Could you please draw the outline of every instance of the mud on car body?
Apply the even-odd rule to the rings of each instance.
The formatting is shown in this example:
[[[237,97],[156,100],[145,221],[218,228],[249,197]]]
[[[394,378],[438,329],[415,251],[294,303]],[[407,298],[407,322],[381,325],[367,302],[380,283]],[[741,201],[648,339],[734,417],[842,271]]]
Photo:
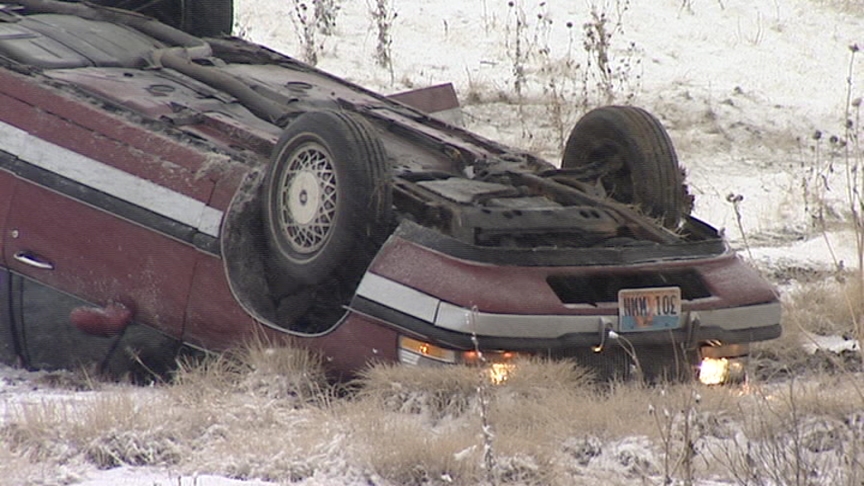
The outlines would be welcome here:
[[[0,359],[30,367],[66,367],[90,361],[105,370],[123,370],[131,361],[155,369],[168,366],[184,346],[220,352],[257,335],[316,349],[336,374],[351,374],[374,360],[415,364],[472,363],[480,350],[491,363],[523,354],[576,359],[606,376],[626,376],[636,369],[651,377],[706,375],[705,362],[729,364],[747,356],[750,343],[778,337],[780,308],[774,289],[736,255],[713,227],[689,214],[692,204],[669,136],[657,118],[637,107],[611,106],[590,111],[574,126],[559,168],[528,153],[488,140],[435,117],[429,93],[387,98],[258,45],[230,37],[193,37],[225,32],[224,19],[172,22],[178,29],[138,14],[91,4],[45,0],[15,0],[0,7],[0,233],[2,237]]]

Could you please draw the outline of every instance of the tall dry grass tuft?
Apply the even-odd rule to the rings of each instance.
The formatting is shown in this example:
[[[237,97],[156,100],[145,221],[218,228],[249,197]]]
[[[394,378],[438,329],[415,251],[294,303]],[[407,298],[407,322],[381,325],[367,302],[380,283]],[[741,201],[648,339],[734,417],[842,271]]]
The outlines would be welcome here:
[[[753,344],[751,375],[764,381],[774,381],[791,377],[816,377],[827,374],[862,371],[862,365],[859,352],[854,349],[860,348],[859,333],[856,329],[856,324],[864,314],[861,283],[847,271],[818,274],[816,280],[808,274],[782,294],[783,312],[782,316],[783,334],[780,338]]]
[[[864,154],[861,142],[861,111],[862,97],[853,97],[856,57],[861,50],[858,44],[849,45],[850,57],[847,74],[845,125],[845,138],[844,155],[846,178],[847,200],[852,217],[857,251],[857,279],[860,291],[855,299],[847,301],[847,307],[851,309],[864,300],[864,195]],[[860,344],[864,339],[864,315],[857,313],[852,321],[856,337]],[[860,359],[864,363],[864,350],[859,344]]]
[[[801,360],[796,358],[795,345],[812,346],[816,344],[813,336],[840,336],[852,342],[857,341],[857,355],[850,353],[838,356],[822,353],[817,356],[827,358],[816,362],[821,368],[827,364],[834,369],[861,369],[864,362],[861,343],[864,339],[864,196],[864,148],[861,143],[861,110],[862,98],[855,96],[855,65],[861,49],[856,43],[849,46],[849,63],[846,69],[845,103],[840,135],[830,135],[818,129],[811,137],[812,160],[806,162],[806,173],[801,182],[806,212],[815,231],[821,234],[832,256],[835,272],[818,282],[804,282],[787,294],[784,319],[786,334],[781,341],[763,347],[769,352],[779,352],[782,360],[800,366]],[[842,261],[836,256],[829,233],[839,229],[851,233],[855,243],[855,262]],[[798,355],[805,357],[805,363],[813,358],[799,350]],[[831,188],[840,176],[839,190]]]
[[[864,365],[864,353],[860,344],[864,339],[864,195],[864,148],[861,143],[861,111],[862,97],[854,97],[856,57],[860,55],[860,47],[853,43],[849,48],[849,62],[846,72],[845,101],[841,135],[823,135],[822,131],[816,131],[810,148],[813,155],[802,183],[806,211],[815,230],[821,233],[834,261],[836,276],[820,284],[807,284],[792,296],[787,314],[793,336],[806,343],[809,333],[820,335],[839,335],[858,342],[857,367]],[[854,262],[844,262],[836,257],[828,233],[838,228],[851,231],[855,242],[856,253]],[[838,201],[832,198],[832,175],[836,173],[842,175],[842,193]]]
[[[10,406],[0,434],[0,440],[15,457],[57,465],[77,461],[105,469],[125,465],[143,466],[156,465],[181,470],[188,464],[194,464],[196,470],[245,478],[298,479],[312,475],[325,464],[332,469],[331,459],[343,445],[329,408],[337,393],[325,378],[323,368],[315,355],[305,350],[269,346],[259,341],[241,350],[182,363],[173,384],[148,388],[122,387],[103,390],[98,394]]]
[[[178,410],[172,410],[163,397],[148,390],[140,390],[140,393],[103,393],[82,401],[55,400],[16,406],[11,411],[11,420],[0,432],[0,437],[14,450],[32,460],[62,463],[75,459],[86,461],[100,468],[110,468],[125,464],[132,465],[176,465],[188,450],[187,434],[199,425],[198,421]]]
[[[200,430],[196,448],[187,461],[197,464],[198,469],[240,478],[258,478],[280,481],[297,481],[313,476],[319,471],[337,466],[344,439],[332,410],[335,398],[340,392],[329,383],[319,356],[305,349],[273,345],[263,339],[256,339],[239,349],[182,366],[168,394],[175,404],[213,420]]]
[[[448,416],[457,417],[465,414],[470,408],[476,393],[477,370],[464,366],[428,367],[410,367],[386,364],[378,364],[364,371],[359,379],[358,399],[365,402],[373,403],[382,410],[428,417],[433,422]]]
[[[482,448],[478,446],[479,439],[475,431],[479,430],[479,418],[463,416],[461,419],[439,423],[433,429],[421,415],[384,413],[373,406],[373,401],[356,403],[351,409],[349,428],[353,444],[353,459],[387,481],[403,485],[436,484],[451,482],[458,484],[480,484],[485,476],[482,470]]]
[[[321,50],[321,46],[317,39],[318,28],[316,15],[317,13],[315,9],[304,1],[300,0],[294,0],[291,19],[296,29],[299,40],[303,49],[303,60],[307,63],[314,66],[318,64],[318,57]]]
[[[861,282],[846,273],[838,273],[833,276],[825,276],[823,280],[803,284],[787,292],[787,311],[784,318],[786,327],[824,336],[844,336],[850,338],[854,337],[855,323],[864,313],[864,301],[860,297],[864,291]]]
[[[527,81],[526,72],[526,64],[528,63],[531,53],[527,33],[528,25],[525,11],[521,1],[512,0],[507,3],[510,10],[511,23],[507,25],[507,52],[512,64],[513,86],[520,104],[523,100],[525,87]]]
[[[574,409],[576,396],[592,396],[595,390],[590,374],[570,362],[527,360],[519,362],[503,383],[493,386],[486,368],[460,366],[425,368],[379,365],[368,370],[361,379],[361,386],[350,408],[342,408],[341,415],[350,423],[355,440],[364,446],[359,452],[361,460],[383,477],[399,484],[417,484],[442,481],[463,484],[521,482],[525,484],[555,484],[553,467],[560,443],[572,432],[566,425]],[[489,439],[484,428],[481,393],[485,393],[487,401],[486,418],[493,428],[494,460],[490,464],[485,457]]]
[[[341,0],[312,0],[315,12],[315,16],[318,20],[318,29],[323,35],[327,36],[335,34],[338,14],[341,9]]]
[[[527,2],[523,0],[509,0],[508,5],[505,38],[511,75],[510,86],[513,94],[493,97],[499,101],[514,105],[518,114],[521,144],[536,152],[549,153],[552,158],[558,157],[563,149],[568,132],[581,114],[596,106],[614,103],[630,104],[641,86],[641,51],[633,41],[622,45],[624,35],[624,19],[630,7],[629,0],[606,0],[589,2],[584,21],[553,19],[549,2]],[[560,24],[567,29],[569,39],[566,45],[554,44],[552,32]],[[538,107],[545,113],[536,114],[549,122],[543,127],[529,127],[525,123]],[[471,90],[475,102],[490,98]]]
[[[4,484],[15,485],[37,485],[41,486],[75,484],[87,478],[80,472],[87,465],[73,459],[59,463],[52,461],[43,462],[34,459],[18,451],[14,451],[4,442],[0,439],[0,475]]]
[[[356,442],[363,445],[356,452],[358,460],[387,480],[406,485],[414,484],[439,483],[449,479],[461,484],[466,481],[479,482],[483,476],[481,472],[480,417],[475,411],[476,401],[477,369],[459,366],[417,368],[379,364],[365,371],[359,381],[360,388],[350,407],[342,408],[343,418],[349,423]]]
[[[273,399],[284,399],[301,403],[315,402],[324,405],[331,399],[335,391],[329,382],[320,356],[306,349],[282,345],[273,345],[263,338],[254,338],[243,346],[231,351],[209,355],[204,358],[181,363],[175,375],[173,391],[177,393],[179,398],[193,402],[197,400],[215,399],[223,395],[240,392]]]
[[[613,102],[630,103],[635,96],[635,88],[641,80],[641,75],[636,71],[640,64],[635,43],[629,43],[623,56],[613,57],[613,42],[624,34],[624,18],[630,7],[630,0],[617,0],[613,2],[605,1],[601,4],[591,3],[590,19],[583,24],[583,46],[587,56],[587,67],[584,81],[586,90],[590,90],[591,83],[599,96],[598,103],[603,104],[612,104]]]
[[[292,0],[292,6],[290,19],[295,28],[296,34],[303,50],[302,57],[305,62],[312,65],[317,65],[320,55],[324,48],[324,41],[319,34],[325,37],[332,36],[335,32],[338,14],[341,9],[341,0]],[[241,36],[246,36],[246,31],[242,24],[238,29]]]

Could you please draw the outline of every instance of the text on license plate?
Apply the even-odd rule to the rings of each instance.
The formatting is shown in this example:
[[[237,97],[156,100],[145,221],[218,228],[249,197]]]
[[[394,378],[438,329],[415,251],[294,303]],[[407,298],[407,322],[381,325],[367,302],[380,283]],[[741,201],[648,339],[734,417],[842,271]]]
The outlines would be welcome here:
[[[663,287],[659,288],[631,289],[620,289],[618,295],[619,319],[619,331],[640,331],[670,329],[679,327],[681,312],[681,292],[679,287]]]

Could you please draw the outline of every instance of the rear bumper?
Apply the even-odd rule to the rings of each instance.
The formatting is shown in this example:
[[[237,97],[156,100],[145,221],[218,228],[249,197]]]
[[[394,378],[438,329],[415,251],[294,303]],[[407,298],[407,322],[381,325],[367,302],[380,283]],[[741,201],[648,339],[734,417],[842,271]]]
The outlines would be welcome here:
[[[526,261],[515,254],[510,262],[467,259],[450,248],[445,237],[428,246],[429,232],[398,231],[384,244],[358,287],[351,304],[353,311],[388,324],[405,333],[457,349],[473,349],[475,336],[484,349],[536,352],[600,346],[616,340],[635,346],[686,344],[694,346],[745,343],[779,338],[781,308],[775,289],[754,270],[726,248],[661,247],[651,251],[667,253],[657,259],[643,254],[640,249],[622,249],[626,261],[600,261],[609,249],[571,249],[566,260],[543,257],[543,261]],[[624,332],[618,324],[619,289],[679,286],[682,295],[680,324],[676,328]],[[496,249],[472,247],[479,254],[495,254]]]
[[[367,273],[360,285],[351,306],[353,311],[384,321],[413,335],[418,335],[457,349],[473,349],[472,335],[483,348],[530,352],[559,350],[576,347],[594,347],[624,339],[633,346],[675,343],[696,344],[706,342],[714,342],[726,344],[743,343],[772,339],[780,336],[780,305],[777,301],[741,307],[691,311],[686,311],[680,329],[619,333],[617,315],[544,315],[491,313],[452,304],[420,291],[376,274]]]

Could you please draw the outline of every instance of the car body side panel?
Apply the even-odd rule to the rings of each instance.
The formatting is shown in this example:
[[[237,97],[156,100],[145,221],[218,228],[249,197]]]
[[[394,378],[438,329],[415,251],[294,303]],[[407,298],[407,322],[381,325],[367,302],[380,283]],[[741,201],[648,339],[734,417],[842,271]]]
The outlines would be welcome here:
[[[333,329],[323,336],[306,338],[307,345],[320,352],[328,367],[337,370],[351,370],[358,372],[364,369],[370,364],[378,362],[396,362],[398,358],[398,340],[399,334],[393,325],[376,319],[353,312],[349,312],[343,320]]]
[[[98,305],[116,301],[132,307],[136,322],[157,328],[170,336],[179,337],[182,333],[182,324],[194,264],[198,251],[191,246],[27,181],[22,181],[17,189],[7,224],[8,230],[5,235],[5,256],[10,268],[45,284]],[[54,270],[36,268],[15,259],[15,254],[24,253],[51,263]]]
[[[220,350],[235,347],[244,341],[254,337],[256,330],[256,321],[237,304],[226,279],[222,260],[215,256],[199,253],[191,288],[183,339],[193,345]]]
[[[201,254],[195,271],[183,339],[189,344],[213,350],[223,350],[241,345],[246,340],[260,338],[274,343],[285,342],[306,347],[320,353],[331,370],[360,370],[371,360],[394,362],[397,358],[396,352],[398,334],[393,326],[349,311],[339,324],[323,334],[306,334],[288,331],[272,323],[260,322],[249,315],[238,303],[229,286],[221,259],[211,255]]]
[[[13,364],[17,363],[19,354],[12,319],[11,303],[12,303],[9,285],[9,272],[0,265],[0,363]]]
[[[214,182],[200,169],[210,167],[204,153],[171,139],[166,135],[131,122],[95,105],[89,100],[75,99],[69,94],[46,88],[5,70],[0,70],[0,121],[18,128],[40,139],[102,162],[200,201],[208,201]],[[0,142],[0,150],[5,150]]]
[[[16,178],[6,171],[0,170],[0,363],[14,363],[17,357],[16,347],[12,330],[11,311],[11,295],[9,291],[8,281],[9,275],[5,268],[3,260],[3,244],[6,231],[5,223],[15,188]]]
[[[17,178],[12,174],[4,170],[0,169],[0,234],[5,234],[5,224],[7,215],[10,207]],[[0,264],[2,264],[2,249],[3,241],[0,237]]]
[[[37,369],[74,369],[89,363],[97,363],[110,353],[113,339],[90,336],[69,324],[69,314],[73,308],[86,304],[82,300],[57,291],[28,278],[13,273],[10,284],[14,299],[14,326],[22,362],[27,367]],[[74,353],[66,352],[75,349]]]

